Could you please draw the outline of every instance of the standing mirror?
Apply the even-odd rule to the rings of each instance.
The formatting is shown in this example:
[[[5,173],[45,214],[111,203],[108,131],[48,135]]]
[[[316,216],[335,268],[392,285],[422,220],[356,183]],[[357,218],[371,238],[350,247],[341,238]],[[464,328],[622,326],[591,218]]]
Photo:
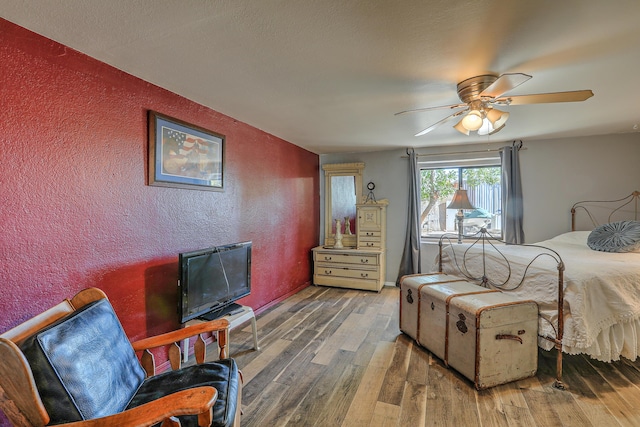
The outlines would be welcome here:
[[[356,235],[356,204],[362,200],[362,172],[364,168],[364,163],[344,163],[342,164],[326,164],[322,166],[325,174],[325,204],[324,227],[325,235],[324,246],[333,247],[336,242],[336,220],[339,220],[343,247],[356,247],[357,242]]]

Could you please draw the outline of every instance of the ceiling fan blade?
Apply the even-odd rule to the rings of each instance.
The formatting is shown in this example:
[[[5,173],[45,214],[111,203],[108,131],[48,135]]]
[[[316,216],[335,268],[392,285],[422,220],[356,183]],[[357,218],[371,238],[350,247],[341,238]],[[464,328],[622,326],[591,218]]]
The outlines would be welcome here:
[[[584,101],[593,96],[593,92],[590,90],[579,90],[577,91],[558,92],[552,93],[534,94],[501,98],[496,100],[496,103],[502,103],[510,105],[521,105],[547,103],[570,102],[577,102]]]
[[[458,108],[467,107],[467,104],[452,104],[452,105],[429,107],[414,109],[401,111],[394,114],[395,116],[408,113],[421,112],[432,110],[443,109],[454,109]]]
[[[454,113],[448,116],[432,125],[418,133],[413,136],[419,137],[433,130],[439,126],[452,119],[458,116],[469,110],[468,109],[467,107],[465,110],[462,110]]]
[[[499,76],[493,83],[480,93],[480,97],[487,97],[496,98],[513,89],[532,78],[532,76],[521,73],[507,73]]]

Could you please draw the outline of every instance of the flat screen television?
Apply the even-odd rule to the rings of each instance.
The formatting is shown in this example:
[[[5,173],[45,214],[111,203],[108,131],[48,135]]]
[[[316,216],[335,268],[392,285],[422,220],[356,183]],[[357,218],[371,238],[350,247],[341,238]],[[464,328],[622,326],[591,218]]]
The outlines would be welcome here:
[[[210,320],[220,317],[240,307],[235,301],[250,294],[251,288],[251,256],[252,242],[248,241],[203,249],[179,254],[179,278],[178,283],[179,295],[178,310],[181,324],[195,318],[202,318]]]

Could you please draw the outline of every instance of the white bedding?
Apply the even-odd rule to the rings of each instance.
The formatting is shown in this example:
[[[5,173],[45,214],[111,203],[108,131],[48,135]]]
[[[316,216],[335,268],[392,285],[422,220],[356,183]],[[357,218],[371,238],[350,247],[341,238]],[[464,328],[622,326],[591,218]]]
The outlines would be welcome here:
[[[555,250],[561,257],[565,265],[564,278],[564,325],[563,352],[571,354],[585,353],[596,359],[608,362],[624,357],[635,361],[640,350],[640,253],[611,253],[594,251],[587,246],[588,230],[568,233],[535,244]],[[555,325],[557,318],[558,269],[556,261],[548,257],[538,257],[529,268],[525,282],[518,288],[511,291],[523,298],[535,300],[539,305],[541,314],[540,335],[555,336],[553,328],[544,318],[551,319]],[[443,246],[443,271],[450,274],[458,274],[450,249],[455,250],[457,263],[475,277],[482,277],[481,245],[477,244],[470,249],[463,262],[464,251],[469,249],[469,244]],[[511,276],[504,288],[513,288],[518,284],[526,267],[541,249],[533,247],[512,245],[499,245],[498,247],[511,263]],[[506,262],[490,245],[484,245],[487,253],[486,274],[493,282],[503,283],[508,277]],[[548,350],[554,346],[549,340],[539,339],[540,346]]]

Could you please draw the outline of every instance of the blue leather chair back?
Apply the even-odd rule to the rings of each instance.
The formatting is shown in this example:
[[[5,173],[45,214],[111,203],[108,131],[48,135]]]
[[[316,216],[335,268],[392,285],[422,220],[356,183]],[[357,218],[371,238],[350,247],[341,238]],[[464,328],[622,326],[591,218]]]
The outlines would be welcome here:
[[[53,424],[96,418],[122,412],[127,406],[144,380],[146,375],[109,301],[103,298],[72,313],[55,323],[25,340],[20,346],[31,367],[38,390]]]

